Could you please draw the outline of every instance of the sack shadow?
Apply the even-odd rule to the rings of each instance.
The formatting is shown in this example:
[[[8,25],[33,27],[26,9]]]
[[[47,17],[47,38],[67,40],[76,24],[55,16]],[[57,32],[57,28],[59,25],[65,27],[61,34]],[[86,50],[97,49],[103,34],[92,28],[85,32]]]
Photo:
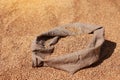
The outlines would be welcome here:
[[[87,67],[84,68],[90,68],[95,67],[99,65],[105,60],[109,58],[113,53],[115,48],[116,48],[116,43],[108,40],[105,40],[105,41],[102,46],[101,48],[100,57],[99,55],[99,60],[95,63]]]
[[[113,53],[115,48],[116,48],[116,43],[108,40],[105,40],[105,41],[102,46],[101,49],[101,50],[100,54],[99,59],[96,63],[93,64],[89,67],[95,67],[101,64],[104,60],[109,58]]]

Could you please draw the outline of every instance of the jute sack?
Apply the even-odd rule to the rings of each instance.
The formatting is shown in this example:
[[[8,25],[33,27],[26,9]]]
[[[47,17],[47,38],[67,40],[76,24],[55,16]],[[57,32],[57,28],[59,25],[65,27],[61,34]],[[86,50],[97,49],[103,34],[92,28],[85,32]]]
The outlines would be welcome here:
[[[47,66],[63,70],[69,72],[73,74],[74,73],[82,68],[89,66],[99,60],[100,52],[102,45],[104,41],[104,28],[100,26],[86,24],[78,23],[70,23],[65,25],[59,26],[47,32],[43,33],[35,38],[35,39],[32,44],[32,66],[35,67]],[[93,34],[93,38],[90,41],[86,48],[85,48],[81,50],[75,51],[75,52],[51,58],[46,58],[48,55],[52,55],[53,52],[55,48],[54,49],[55,43],[56,45],[60,38],[65,38],[67,36],[81,35],[82,34]],[[49,39],[49,43],[48,41]],[[46,43],[47,41],[47,45]]]

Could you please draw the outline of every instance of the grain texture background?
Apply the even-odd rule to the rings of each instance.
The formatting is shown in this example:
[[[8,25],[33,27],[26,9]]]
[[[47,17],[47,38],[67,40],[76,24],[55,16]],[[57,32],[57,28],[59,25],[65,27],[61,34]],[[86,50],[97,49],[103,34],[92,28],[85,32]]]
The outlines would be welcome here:
[[[0,0],[0,80],[120,80],[120,0]],[[35,69],[31,67],[31,51],[30,49],[31,43],[35,36],[44,32],[59,25],[65,24],[72,22],[79,22],[91,24],[95,24],[103,26],[105,29],[105,36],[106,40],[103,49],[103,54],[107,54],[104,58],[104,59],[95,64],[88,68],[86,68],[77,72],[76,74],[72,75],[66,72],[59,70],[55,70],[57,69],[42,67],[44,68],[35,68]]]

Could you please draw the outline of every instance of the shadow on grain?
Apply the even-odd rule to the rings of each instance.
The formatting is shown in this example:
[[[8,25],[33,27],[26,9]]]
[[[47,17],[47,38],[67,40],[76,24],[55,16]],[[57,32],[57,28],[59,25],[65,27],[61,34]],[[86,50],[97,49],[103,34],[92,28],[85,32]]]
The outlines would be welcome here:
[[[100,57],[98,58],[100,58],[99,61],[98,61],[90,66],[88,67],[95,67],[101,64],[104,60],[109,58],[113,53],[115,48],[116,48],[116,43],[108,40],[105,40],[105,41],[102,46],[101,49]]]

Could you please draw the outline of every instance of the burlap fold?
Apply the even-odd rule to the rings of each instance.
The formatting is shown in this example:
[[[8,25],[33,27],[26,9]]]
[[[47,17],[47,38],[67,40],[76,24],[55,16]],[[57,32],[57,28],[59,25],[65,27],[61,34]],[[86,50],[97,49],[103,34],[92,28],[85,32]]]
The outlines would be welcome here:
[[[65,25],[59,26],[49,31],[38,36],[37,36],[32,45],[32,66],[35,67],[47,66],[63,70],[67,71],[71,73],[74,73],[82,68],[89,66],[99,60],[100,53],[101,47],[104,41],[104,28],[100,26],[86,24],[78,23],[70,23]],[[57,43],[60,38],[63,38],[67,36],[70,36],[83,34],[84,33],[89,34],[93,34],[93,38],[92,39],[89,43],[86,48],[72,53],[67,54],[52,58],[48,59],[46,59],[46,56],[53,53],[54,49],[54,45]],[[75,31],[69,30],[68,28],[74,28],[77,30]],[[46,48],[46,41],[47,41],[50,40],[47,46]]]

